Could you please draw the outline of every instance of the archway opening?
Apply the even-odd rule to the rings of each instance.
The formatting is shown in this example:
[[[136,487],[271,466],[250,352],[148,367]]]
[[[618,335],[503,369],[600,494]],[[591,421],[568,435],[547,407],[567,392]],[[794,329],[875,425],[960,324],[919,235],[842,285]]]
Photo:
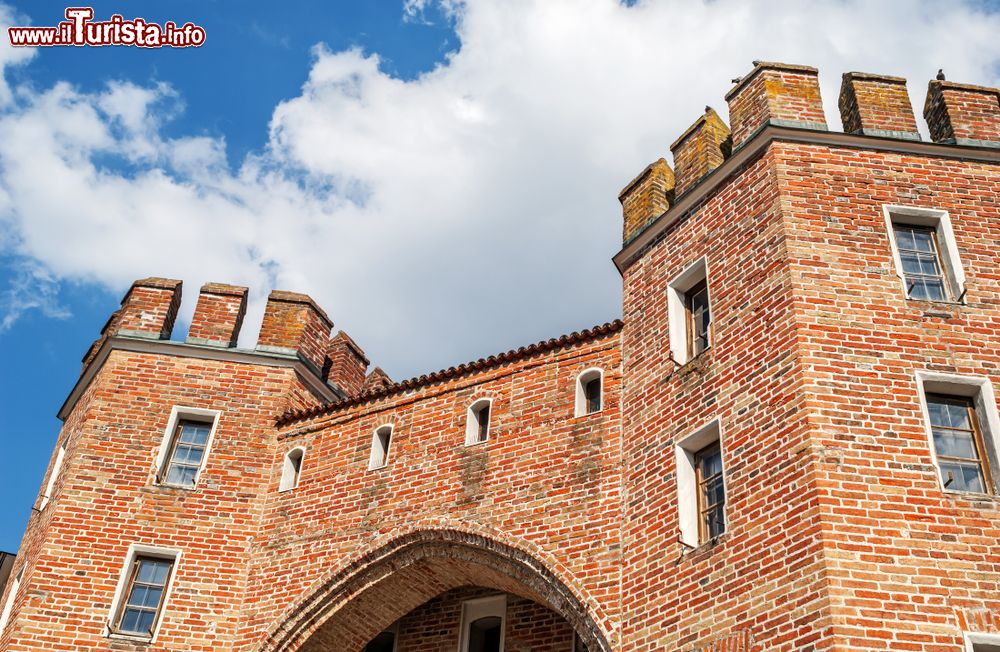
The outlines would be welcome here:
[[[389,638],[400,641],[407,637],[427,637],[420,627],[434,618],[427,614],[434,612],[439,620],[435,636],[451,637],[446,647],[464,652],[494,652],[499,642],[500,652],[511,648],[506,638],[534,627],[546,637],[567,641],[548,648],[594,652],[611,652],[604,634],[586,607],[567,586],[530,554],[494,540],[454,530],[420,532],[404,536],[339,570],[299,604],[286,621],[273,632],[263,650],[314,652],[333,650],[340,652],[384,652]]]

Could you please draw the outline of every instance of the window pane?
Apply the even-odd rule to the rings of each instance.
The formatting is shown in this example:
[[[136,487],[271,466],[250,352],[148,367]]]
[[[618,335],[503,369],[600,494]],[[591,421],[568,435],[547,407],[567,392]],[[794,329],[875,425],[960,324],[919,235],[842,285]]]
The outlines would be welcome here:
[[[137,575],[137,581],[146,584],[154,584],[162,586],[166,583],[167,578],[171,565],[171,561],[144,558],[139,561],[139,569]]]
[[[955,457],[973,460],[977,460],[978,458],[974,437],[972,432],[934,429],[933,433],[935,445],[938,455],[948,457]]]
[[[700,465],[703,479],[722,472],[722,467],[721,450],[717,448],[714,450],[700,454]]]
[[[720,536],[725,532],[724,513],[723,509],[720,507],[709,512],[707,515],[706,531],[709,538],[714,538]]]
[[[193,486],[195,483],[195,477],[197,472],[197,468],[174,465],[172,465],[169,470],[166,483],[184,486]]]
[[[209,424],[204,424],[189,422],[182,422],[180,436],[180,441],[184,443],[190,443],[203,446],[207,443],[208,436],[210,429]]]
[[[949,490],[985,493],[985,486],[979,465],[974,463],[964,464],[943,461],[940,465],[943,485]]]
[[[897,245],[900,250],[904,249],[911,250],[915,248],[913,234],[913,230],[904,226],[896,225],[895,230],[897,241]]]
[[[704,484],[703,493],[706,507],[713,505],[720,505],[724,503],[725,499],[723,477],[720,475]]]
[[[919,251],[928,252],[933,252],[936,250],[932,233],[932,231],[928,229],[915,229],[911,231],[913,244],[913,248]]]
[[[944,290],[943,282],[939,279],[908,278],[907,283],[910,288],[909,298],[934,301],[942,301],[946,298]]]

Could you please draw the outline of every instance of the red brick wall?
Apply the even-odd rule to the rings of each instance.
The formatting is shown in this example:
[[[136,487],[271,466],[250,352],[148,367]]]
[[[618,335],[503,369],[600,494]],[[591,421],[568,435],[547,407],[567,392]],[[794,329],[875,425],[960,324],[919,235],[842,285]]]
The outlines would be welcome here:
[[[837,644],[852,650],[962,650],[961,629],[1000,632],[1000,499],[944,493],[939,486],[918,402],[916,369],[989,377],[995,388],[1000,380],[1000,248],[1000,167],[995,165],[783,143],[775,150],[780,182],[786,201],[787,237],[808,409],[813,427],[814,459]],[[893,261],[882,207],[885,203],[948,210],[968,284],[966,306],[906,300]]]
[[[819,520],[819,502],[810,465],[810,430],[805,416],[793,294],[773,156],[769,154],[757,160],[667,234],[624,274],[625,355],[623,408],[625,509],[623,586],[623,650],[710,649],[719,640],[754,640],[766,650],[824,649],[830,635]],[[714,418],[720,418],[726,475],[728,531],[717,544],[690,551],[679,543],[675,444]],[[706,255],[713,319],[713,346],[679,370],[670,360],[666,286],[689,265]]]
[[[41,514],[32,515],[17,561],[17,569],[27,566],[16,611],[0,643],[0,650],[63,650],[156,649],[162,650],[231,649],[235,638],[251,543],[256,533],[263,495],[269,486],[274,446],[273,417],[290,405],[285,398],[298,383],[292,370],[155,355],[113,352],[63,428],[68,445],[61,475],[51,501]],[[154,646],[110,642],[103,634],[113,595],[131,543],[184,550],[158,641]],[[195,490],[154,486],[155,460],[173,405],[222,410],[205,469]]]
[[[373,550],[409,531],[444,528],[485,533],[543,560],[574,593],[592,608],[595,620],[610,635],[618,619],[618,570],[620,566],[620,357],[618,332],[597,339],[361,404],[282,428],[278,449],[271,455],[272,475],[261,529],[254,549],[247,608],[250,617],[240,638],[246,649],[298,608],[298,603],[362,552]],[[604,369],[605,404],[600,414],[574,417],[576,375],[592,366]],[[465,446],[466,411],[474,399],[492,398],[490,440],[484,445]],[[293,492],[277,493],[279,456],[296,445],[306,449],[300,484]],[[394,425],[389,464],[381,470],[367,470],[374,428],[389,423]],[[407,612],[401,594],[413,587],[401,587],[395,601],[378,606],[364,625],[376,633]],[[462,577],[457,571],[441,581],[443,590]]]

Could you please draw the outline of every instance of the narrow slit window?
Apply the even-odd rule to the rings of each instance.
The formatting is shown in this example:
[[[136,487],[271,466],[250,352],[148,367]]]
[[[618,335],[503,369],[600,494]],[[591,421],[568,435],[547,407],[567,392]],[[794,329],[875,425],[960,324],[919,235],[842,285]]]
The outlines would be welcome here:
[[[387,425],[378,428],[373,435],[372,446],[369,465],[370,470],[381,468],[387,465],[392,439],[392,427]]]
[[[934,227],[895,223],[893,229],[903,274],[907,298],[934,301],[949,301],[948,290],[949,283],[945,275],[945,267],[942,260],[937,232]]]
[[[137,556],[133,563],[115,623],[115,632],[125,634],[151,636],[161,615],[167,587],[173,567],[173,559],[143,556]]]
[[[158,479],[161,483],[184,487],[193,487],[196,483],[205,455],[213,423],[183,419],[178,421],[171,438],[165,464]]]
[[[692,263],[672,281],[667,286],[667,313],[670,355],[672,362],[678,365],[684,365],[707,350],[714,344],[713,340],[711,294],[709,290],[708,262],[705,257]]]
[[[0,635],[1,637],[9,621],[12,611],[15,599],[20,586],[24,571],[23,566],[20,571],[15,575],[13,581],[10,585],[5,603],[2,612],[0,612]]]
[[[279,487],[279,491],[286,491],[294,489],[298,486],[301,472],[304,455],[304,450],[301,448],[295,448],[287,453],[284,458],[282,470],[282,474]]]
[[[577,379],[575,416],[583,416],[599,412],[603,409],[603,372],[599,369],[592,369],[582,372]]]
[[[969,398],[932,394],[926,396],[929,419],[942,483],[946,490],[982,493],[990,493],[992,482],[983,439],[973,401]]]
[[[65,444],[61,444],[57,453],[56,459],[49,478],[39,506],[39,510],[44,509],[51,499],[58,479],[61,472],[65,454]]]
[[[687,327],[688,353],[690,358],[695,357],[710,347],[710,329],[711,317],[707,281],[701,281],[685,293],[685,299],[688,322]]]
[[[485,442],[489,439],[491,411],[491,401],[488,399],[482,399],[473,403],[470,407],[467,413],[466,445],[471,445]]]
[[[589,414],[601,411],[601,378],[597,377],[586,382],[584,389],[586,404],[586,412]]]
[[[459,648],[460,652],[504,652],[504,633],[506,610],[506,596],[502,595],[472,600],[463,603],[462,614],[461,639]]]
[[[716,442],[695,453],[695,465],[697,480],[699,542],[704,543],[720,536],[725,530],[725,493],[720,443]]]

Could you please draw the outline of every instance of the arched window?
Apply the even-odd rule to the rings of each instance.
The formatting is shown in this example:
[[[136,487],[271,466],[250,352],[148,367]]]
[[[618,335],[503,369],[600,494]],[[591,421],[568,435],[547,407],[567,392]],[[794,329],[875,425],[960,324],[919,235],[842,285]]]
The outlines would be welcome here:
[[[503,652],[504,646],[504,623],[506,612],[506,595],[501,595],[467,601],[463,603],[462,626],[462,637],[460,643],[460,652]]]
[[[281,479],[279,487],[279,491],[285,491],[293,489],[298,486],[305,450],[299,446],[286,453],[284,458]]]
[[[466,445],[473,445],[487,441],[489,434],[491,410],[491,399],[481,399],[474,402],[469,408],[467,414],[467,418]]]
[[[576,390],[576,403],[575,416],[582,416],[598,412],[603,409],[603,372],[599,369],[590,369],[585,371],[578,376]]]
[[[392,437],[392,425],[383,425],[375,430],[373,435],[369,466],[369,470],[385,467],[388,461]]]

